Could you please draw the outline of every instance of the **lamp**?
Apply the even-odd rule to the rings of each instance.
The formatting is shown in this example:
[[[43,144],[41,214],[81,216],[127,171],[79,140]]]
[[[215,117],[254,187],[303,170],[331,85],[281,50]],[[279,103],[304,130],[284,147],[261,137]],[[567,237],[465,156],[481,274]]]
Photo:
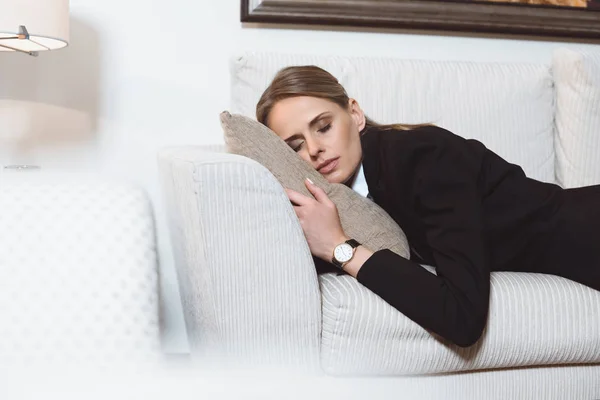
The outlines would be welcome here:
[[[38,52],[43,51],[59,49],[67,46],[69,37],[69,0],[0,0],[0,51],[12,51],[25,53],[36,56]]]
[[[69,0],[0,0],[0,52],[17,52],[37,56],[39,52],[59,49],[67,46],[69,38]],[[40,167],[28,165],[11,165],[3,168],[8,169],[36,169]]]

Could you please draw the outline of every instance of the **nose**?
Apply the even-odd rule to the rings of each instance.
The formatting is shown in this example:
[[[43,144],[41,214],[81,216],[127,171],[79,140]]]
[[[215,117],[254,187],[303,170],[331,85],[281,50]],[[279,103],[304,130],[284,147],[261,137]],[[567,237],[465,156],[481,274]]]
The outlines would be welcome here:
[[[306,141],[307,151],[309,155],[313,158],[317,157],[320,152],[322,151],[322,147],[320,141],[317,139],[311,138],[307,138]]]

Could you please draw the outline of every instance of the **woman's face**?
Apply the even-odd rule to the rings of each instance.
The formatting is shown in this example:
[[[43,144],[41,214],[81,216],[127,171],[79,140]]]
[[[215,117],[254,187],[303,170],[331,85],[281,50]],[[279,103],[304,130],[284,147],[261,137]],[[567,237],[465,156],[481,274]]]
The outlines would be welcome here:
[[[269,128],[279,136],[307,162],[324,176],[330,183],[344,183],[352,177],[360,165],[362,154],[360,139],[360,131],[365,127],[365,117],[356,100],[350,99],[347,110],[333,102],[319,98],[302,96],[284,99],[276,103],[269,114],[267,123]]]

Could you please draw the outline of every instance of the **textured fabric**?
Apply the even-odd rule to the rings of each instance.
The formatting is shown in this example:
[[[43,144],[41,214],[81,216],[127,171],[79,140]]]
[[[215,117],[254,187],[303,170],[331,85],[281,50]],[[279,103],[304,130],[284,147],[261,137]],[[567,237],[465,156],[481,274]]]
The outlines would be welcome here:
[[[461,348],[433,335],[397,311],[350,277],[327,274],[320,276],[320,284],[323,295],[322,367],[331,374],[387,375],[427,373],[553,364],[600,363],[600,293],[580,284],[552,275],[508,272],[493,272],[488,324],[481,339],[471,348]]]
[[[480,371],[468,373],[401,377],[384,377],[370,378],[356,377],[338,378],[337,382],[349,391],[332,390],[333,396],[343,392],[342,396],[332,398],[357,400],[364,399],[391,400],[406,399],[425,400],[429,399],[458,400],[504,400],[508,399],[529,400],[551,399],[553,400],[600,399],[600,365],[587,366],[562,366]]]
[[[548,65],[416,61],[391,59],[290,55],[262,53],[246,53],[231,61],[232,82],[231,91],[233,112],[253,117],[257,101],[278,70],[287,65],[310,64],[322,67],[333,74],[346,89],[349,95],[357,99],[368,116],[381,123],[416,123],[431,122],[462,136],[479,140],[508,161],[522,166],[528,176],[544,181],[555,182],[554,128],[554,97],[552,77]]]
[[[307,244],[292,207],[283,189],[268,170],[253,160],[233,154],[208,152],[198,147],[164,149],[159,156],[163,187],[166,195],[172,240],[183,303],[184,313],[192,355],[201,361],[210,358],[227,363],[285,363],[317,367],[321,327],[320,296],[315,270]]]
[[[600,51],[579,51],[562,48],[555,51],[553,58],[553,72],[556,89],[556,122],[557,132],[556,143],[557,169],[557,180],[564,187],[568,188],[591,185],[600,184]]]
[[[100,363],[149,361],[158,359],[160,352],[159,336],[156,247],[152,211],[146,195],[140,190],[129,185],[81,179],[56,178],[51,175],[19,173],[11,175],[4,173],[0,180],[0,366],[71,363]]]
[[[280,138],[268,128],[253,119],[239,115],[232,116],[228,113],[223,113],[221,117],[226,143],[229,152],[244,156],[257,161],[271,172],[281,185],[299,192],[307,196],[312,197],[304,183],[304,179],[308,177],[319,187],[323,189],[331,200],[336,204],[342,227],[346,235],[357,240],[372,250],[388,249],[406,258],[409,257],[408,245],[403,231],[389,215],[375,203],[363,197],[343,184],[331,184],[317,171],[307,163]]]

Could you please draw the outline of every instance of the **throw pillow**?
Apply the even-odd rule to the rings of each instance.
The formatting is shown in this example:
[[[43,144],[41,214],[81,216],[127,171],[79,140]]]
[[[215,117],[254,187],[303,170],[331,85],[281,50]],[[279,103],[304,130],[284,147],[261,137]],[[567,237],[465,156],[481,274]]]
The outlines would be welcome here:
[[[355,192],[350,188],[342,184],[331,184],[322,175],[306,162],[272,131],[257,121],[242,115],[232,115],[226,111],[221,114],[221,124],[224,132],[225,144],[228,152],[247,157],[256,161],[268,169],[283,186],[312,197],[311,193],[305,188],[304,179],[308,178],[325,191],[331,200],[336,204],[344,232],[349,236],[357,240],[373,251],[384,249],[389,249],[405,258],[409,258],[409,248],[405,234],[392,218],[377,204]]]

